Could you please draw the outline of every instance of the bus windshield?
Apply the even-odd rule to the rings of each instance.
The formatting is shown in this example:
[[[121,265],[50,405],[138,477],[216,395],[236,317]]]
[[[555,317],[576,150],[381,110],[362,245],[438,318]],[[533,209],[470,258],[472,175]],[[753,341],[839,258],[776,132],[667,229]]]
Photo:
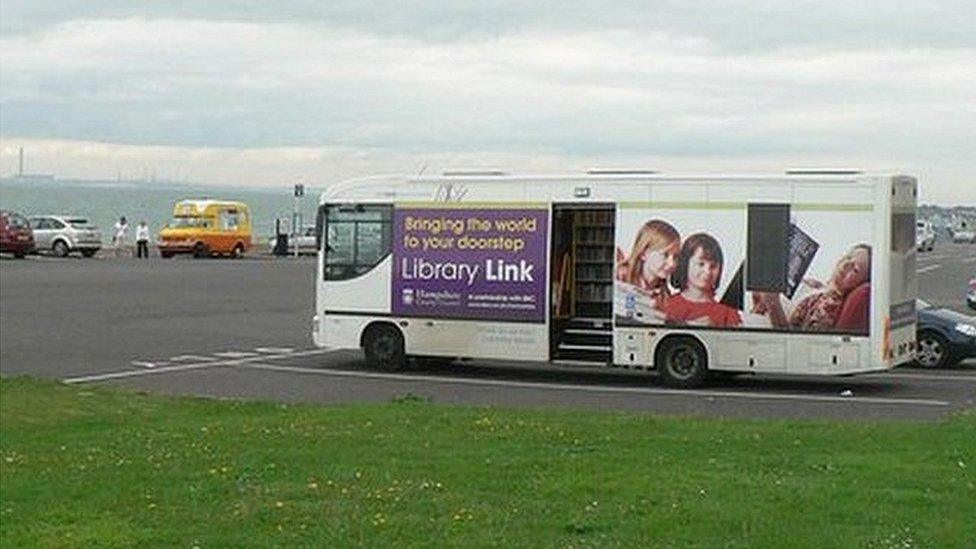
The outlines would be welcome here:
[[[325,228],[324,276],[326,280],[342,280],[356,277],[370,270],[390,254],[392,231],[392,207],[387,205],[324,205],[320,211]]]

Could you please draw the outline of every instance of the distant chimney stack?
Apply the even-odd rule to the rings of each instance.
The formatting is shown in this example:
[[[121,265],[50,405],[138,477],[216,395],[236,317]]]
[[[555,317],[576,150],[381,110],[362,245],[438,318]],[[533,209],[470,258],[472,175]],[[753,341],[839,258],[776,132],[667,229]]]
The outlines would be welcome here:
[[[20,147],[19,150],[18,177],[22,177],[24,174],[24,151],[23,147]]]

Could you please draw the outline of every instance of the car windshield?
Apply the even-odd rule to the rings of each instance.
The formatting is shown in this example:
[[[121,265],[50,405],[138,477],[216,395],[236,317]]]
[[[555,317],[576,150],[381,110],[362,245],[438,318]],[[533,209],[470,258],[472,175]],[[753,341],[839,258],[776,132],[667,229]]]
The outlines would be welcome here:
[[[211,226],[209,219],[202,217],[178,216],[173,218],[170,226],[177,228],[207,228]]]
[[[88,220],[84,218],[70,218],[66,219],[67,223],[74,228],[81,229],[91,229],[96,228],[90,224]]]
[[[931,304],[921,299],[916,299],[916,308],[920,310],[923,309],[931,308],[932,306]]]

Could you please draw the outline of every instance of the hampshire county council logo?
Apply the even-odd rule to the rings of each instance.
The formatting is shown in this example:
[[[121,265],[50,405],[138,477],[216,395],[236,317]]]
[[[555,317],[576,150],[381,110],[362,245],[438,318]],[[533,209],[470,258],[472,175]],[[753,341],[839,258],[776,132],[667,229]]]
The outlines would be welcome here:
[[[403,304],[408,305],[413,305],[414,301],[414,289],[402,289],[402,300]]]

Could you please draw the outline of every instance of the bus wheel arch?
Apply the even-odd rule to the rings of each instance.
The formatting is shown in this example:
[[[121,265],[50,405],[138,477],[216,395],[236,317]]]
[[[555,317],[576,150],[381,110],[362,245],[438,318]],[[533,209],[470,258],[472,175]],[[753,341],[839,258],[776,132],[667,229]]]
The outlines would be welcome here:
[[[377,321],[366,326],[361,335],[360,343],[370,366],[383,371],[395,371],[403,369],[408,361],[405,350],[405,339],[401,329],[391,322]]]
[[[672,334],[665,337],[657,344],[654,355],[654,361],[655,367],[662,382],[669,387],[682,388],[691,388],[699,386],[703,383],[708,374],[709,354],[707,348],[699,338],[690,334]]]

